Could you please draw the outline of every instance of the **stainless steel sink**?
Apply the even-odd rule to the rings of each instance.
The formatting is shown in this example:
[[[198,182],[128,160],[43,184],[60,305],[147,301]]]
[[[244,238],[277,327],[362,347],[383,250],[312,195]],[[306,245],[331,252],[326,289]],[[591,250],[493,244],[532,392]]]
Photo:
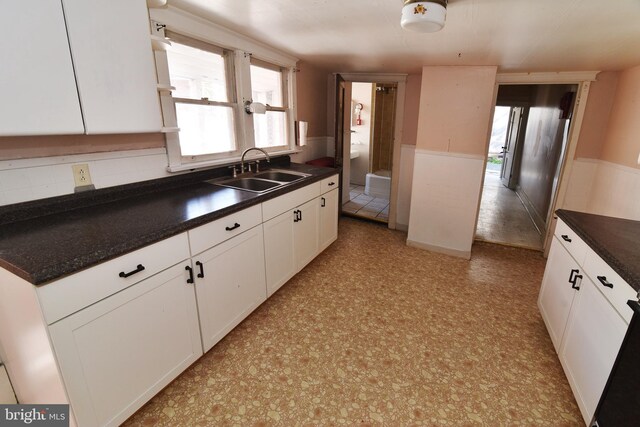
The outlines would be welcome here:
[[[231,188],[258,193],[262,193],[273,190],[282,186],[302,179],[311,175],[304,173],[274,169],[252,174],[246,173],[239,177],[225,180],[216,179],[205,181],[211,184]]]
[[[250,177],[244,177],[242,178],[235,178],[227,181],[211,182],[212,184],[259,193],[265,192],[281,186],[285,183]]]
[[[257,178],[265,179],[274,181],[287,183],[296,181],[305,178],[308,174],[297,173],[293,172],[277,170],[269,170],[267,171],[258,173],[253,176]]]

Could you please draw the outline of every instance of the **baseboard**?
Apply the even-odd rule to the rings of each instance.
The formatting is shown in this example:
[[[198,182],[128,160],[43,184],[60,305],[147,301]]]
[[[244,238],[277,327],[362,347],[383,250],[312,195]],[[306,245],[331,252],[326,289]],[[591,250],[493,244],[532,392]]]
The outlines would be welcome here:
[[[522,202],[526,210],[533,222],[539,234],[543,235],[543,230],[547,231],[546,230],[546,220],[542,218],[533,205],[527,195],[522,189],[521,186],[518,185],[516,189],[516,193]]]
[[[434,252],[452,256],[469,260],[471,257],[471,251],[462,251],[423,243],[414,241],[407,239],[406,244],[409,246]]]
[[[408,225],[404,224],[401,224],[396,222],[395,230],[406,232],[408,232]]]

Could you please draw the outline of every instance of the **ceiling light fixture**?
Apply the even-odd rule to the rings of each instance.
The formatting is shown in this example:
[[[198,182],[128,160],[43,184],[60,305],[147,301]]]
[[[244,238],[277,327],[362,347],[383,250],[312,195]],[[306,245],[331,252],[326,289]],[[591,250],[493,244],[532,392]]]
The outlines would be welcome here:
[[[412,31],[425,33],[428,32],[435,32],[440,30],[444,27],[446,15],[446,11],[448,0],[428,0],[424,1],[412,0],[404,0],[404,5],[402,11],[401,24],[402,28]]]

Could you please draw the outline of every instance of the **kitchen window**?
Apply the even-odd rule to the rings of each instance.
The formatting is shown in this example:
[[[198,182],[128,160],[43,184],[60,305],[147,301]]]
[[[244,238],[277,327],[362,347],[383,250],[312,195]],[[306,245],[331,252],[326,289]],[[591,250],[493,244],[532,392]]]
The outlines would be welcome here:
[[[166,53],[166,65],[171,88],[171,95],[161,93],[165,126],[178,128],[179,132],[167,134],[167,147],[170,171],[177,171],[238,161],[243,150],[252,147],[262,148],[272,154],[292,153],[295,145],[294,130],[295,111],[290,94],[294,93],[293,66],[286,67],[256,58],[247,52],[222,47],[167,30],[164,35],[172,42],[165,52],[156,52],[159,80],[163,74],[162,59]],[[248,114],[244,108],[251,102],[265,104],[266,114]]]

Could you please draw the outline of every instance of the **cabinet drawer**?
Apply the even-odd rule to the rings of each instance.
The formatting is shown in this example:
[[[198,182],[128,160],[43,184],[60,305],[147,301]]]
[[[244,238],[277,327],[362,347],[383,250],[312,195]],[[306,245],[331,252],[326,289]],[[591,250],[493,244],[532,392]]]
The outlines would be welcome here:
[[[262,218],[264,222],[279,215],[295,207],[299,206],[320,195],[321,182],[316,182],[309,185],[276,198],[267,201],[262,204]]]
[[[51,324],[77,311],[128,287],[190,257],[187,233],[180,234],[79,272],[46,285],[38,286],[37,291],[47,325]],[[145,269],[121,278],[120,273],[128,274],[136,271],[140,265]]]
[[[626,304],[629,299],[637,300],[637,292],[625,281],[599,256],[593,251],[590,248],[587,252],[584,267],[584,271],[591,279],[598,289],[607,299],[615,309],[625,320],[628,325],[633,314],[633,310]]]
[[[333,189],[338,188],[339,184],[339,177],[337,174],[327,178],[323,179],[321,182],[321,194],[323,194]]]
[[[193,255],[200,253],[226,240],[252,228],[261,223],[261,205],[256,205],[251,207],[229,215],[222,218],[188,231],[191,251]]]
[[[583,265],[588,246],[573,230],[560,219],[558,217],[554,234],[562,244],[569,252],[579,265]]]

